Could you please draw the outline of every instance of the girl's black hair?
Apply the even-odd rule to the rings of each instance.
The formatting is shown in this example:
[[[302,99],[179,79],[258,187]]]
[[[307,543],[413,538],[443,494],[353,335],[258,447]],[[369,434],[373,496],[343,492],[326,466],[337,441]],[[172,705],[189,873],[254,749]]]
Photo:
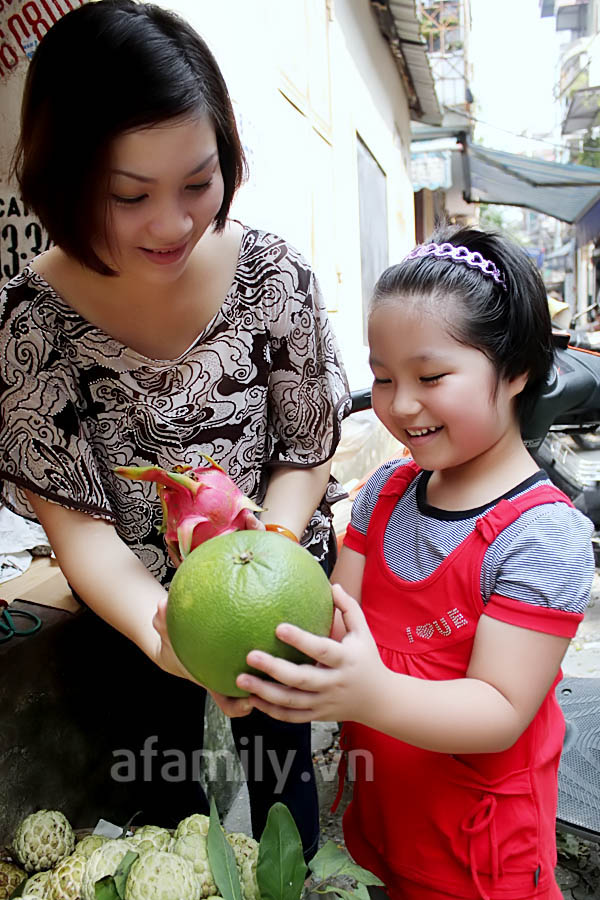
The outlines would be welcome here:
[[[207,45],[190,25],[174,13],[148,3],[138,3],[133,0],[97,0],[71,11],[50,28],[36,49],[27,74],[21,113],[21,130],[12,165],[25,205],[37,215],[52,240],[78,261],[103,274],[114,274],[93,251],[93,238],[106,224],[97,222],[98,201],[104,196],[110,141],[124,132],[165,122],[181,116],[207,115],[215,128],[220,165],[224,183],[224,199],[213,223],[216,231],[224,228],[233,196],[245,176],[246,165],[227,88],[217,64]]]
[[[504,276],[506,289],[480,270],[459,262],[428,256],[406,259],[383,272],[374,289],[372,307],[391,299],[418,301],[421,297],[442,317],[452,337],[483,352],[493,364],[498,379],[509,379],[528,373],[526,386],[516,399],[516,408],[520,423],[524,424],[551,371],[554,356],[551,322],[546,292],[540,273],[523,249],[502,235],[469,227],[441,226],[426,243],[450,243],[478,253],[495,264]]]

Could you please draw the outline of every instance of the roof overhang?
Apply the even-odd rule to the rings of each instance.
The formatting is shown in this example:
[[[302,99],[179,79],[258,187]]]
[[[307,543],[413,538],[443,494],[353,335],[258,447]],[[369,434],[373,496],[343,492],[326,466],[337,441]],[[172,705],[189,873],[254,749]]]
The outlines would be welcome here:
[[[600,217],[600,168],[596,168],[560,163],[493,150],[469,143],[466,149],[468,164],[468,182],[465,192],[465,199],[469,202],[480,202],[525,207],[578,226],[577,244],[586,243],[581,225],[597,206]]]
[[[570,134],[582,130],[587,130],[593,126],[600,110],[600,86],[581,89],[573,92],[571,96],[569,108],[562,127],[562,134]]]
[[[531,209],[576,226],[576,244],[581,246],[600,237],[600,168],[562,163],[495,150],[472,143],[464,130],[459,129],[426,127],[414,122],[411,128],[411,153],[427,153],[430,148],[440,151],[441,145],[453,136],[456,142],[455,150],[462,153],[462,167],[457,169],[465,202],[509,205]]]
[[[415,0],[369,0],[377,18],[380,30],[387,41],[407,93],[411,118],[433,125],[439,125],[442,121],[442,113],[437,96],[426,45],[421,36]]]

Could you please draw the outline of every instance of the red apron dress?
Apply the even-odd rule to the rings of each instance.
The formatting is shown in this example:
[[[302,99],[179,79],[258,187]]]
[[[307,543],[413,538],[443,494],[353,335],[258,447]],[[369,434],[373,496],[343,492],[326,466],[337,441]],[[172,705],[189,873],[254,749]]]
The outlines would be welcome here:
[[[558,765],[564,737],[564,718],[553,692],[560,673],[530,725],[510,749],[495,753],[458,755],[422,750],[355,722],[344,723],[341,741],[353,786],[353,798],[342,820],[347,848],[357,862],[379,875],[393,900],[440,900],[451,897],[473,900],[562,900],[553,872],[556,863],[555,834]],[[361,604],[385,665],[394,671],[431,680],[462,678],[467,670],[479,617],[483,612],[508,623],[556,634],[575,632],[582,615],[535,607],[494,594],[485,608],[481,599],[480,574],[484,554],[495,537],[525,511],[540,504],[561,501],[571,504],[567,497],[551,485],[541,485],[512,500],[503,500],[477,521],[475,529],[429,577],[417,582],[405,581],[392,572],[384,559],[383,542],[385,529],[396,503],[420,470],[413,462],[399,467],[381,491],[368,528]],[[352,528],[344,541],[352,548]]]

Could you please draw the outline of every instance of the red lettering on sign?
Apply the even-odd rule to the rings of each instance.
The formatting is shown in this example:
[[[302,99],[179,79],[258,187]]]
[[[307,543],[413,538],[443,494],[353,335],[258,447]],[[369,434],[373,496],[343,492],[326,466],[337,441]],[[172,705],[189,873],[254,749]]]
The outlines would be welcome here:
[[[28,59],[37,40],[38,43],[52,25],[70,11],[85,4],[86,0],[27,0],[19,11],[8,17],[6,24],[13,40],[5,40],[0,45],[0,78],[2,78],[18,65],[22,58]],[[13,4],[14,0],[0,0],[0,12]],[[4,33],[0,28],[0,39],[7,39]]]
[[[15,15],[10,16],[7,23],[10,31],[21,49],[23,49],[23,41],[30,37],[30,32],[18,13],[13,14]],[[19,35],[18,30],[22,31],[22,37]]]
[[[6,43],[0,44],[0,63],[4,64],[0,70],[2,75],[4,75],[5,69],[10,70],[14,68],[18,63],[18,56],[12,47]]]
[[[51,19],[54,24],[58,19],[56,15],[49,6],[46,0],[41,0],[42,5],[48,15]]]
[[[38,41],[42,39],[43,35],[48,31],[51,25],[43,16],[35,0],[31,0],[25,4],[22,9],[22,13],[27,22],[31,27]]]

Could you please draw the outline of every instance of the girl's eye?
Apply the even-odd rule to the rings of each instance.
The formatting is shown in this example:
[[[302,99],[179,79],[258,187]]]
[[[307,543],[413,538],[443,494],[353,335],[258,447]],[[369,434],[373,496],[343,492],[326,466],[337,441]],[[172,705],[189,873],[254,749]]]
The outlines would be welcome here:
[[[444,373],[439,375],[425,377],[421,377],[420,380],[422,383],[429,384],[434,384],[440,381],[444,377]]]
[[[136,197],[122,197],[113,193],[112,197],[115,202],[119,204],[126,205],[131,205],[136,204],[142,201],[148,195],[140,195]]]
[[[391,379],[386,379],[374,377],[374,384],[387,384],[391,383]]]
[[[212,183],[212,178],[208,181],[203,183],[197,184],[191,184],[186,186],[186,189],[192,191],[201,191],[207,189]]]

